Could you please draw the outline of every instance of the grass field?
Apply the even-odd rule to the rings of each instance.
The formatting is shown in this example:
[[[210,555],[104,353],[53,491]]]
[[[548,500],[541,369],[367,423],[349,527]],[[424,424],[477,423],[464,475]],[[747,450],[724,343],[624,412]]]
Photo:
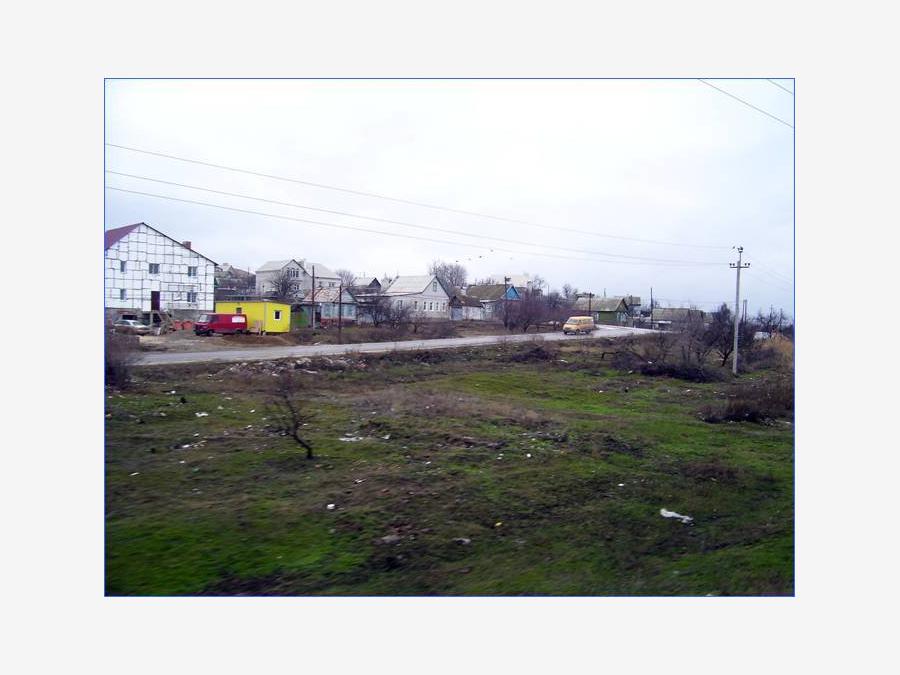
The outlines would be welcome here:
[[[138,369],[131,388],[106,391],[106,586],[110,595],[254,594],[318,595],[527,594],[580,595],[786,595],[793,594],[793,420],[709,424],[700,417],[706,406],[723,404],[736,385],[729,380],[702,384],[616,371],[599,358],[603,346],[571,342],[535,356],[530,346],[389,355],[296,365],[292,362]],[[292,439],[267,430],[267,392],[281,368],[289,368],[309,384],[307,436],[317,452],[312,461]],[[774,374],[762,370],[740,378],[762,384]],[[659,515],[663,508],[693,517],[689,523]]]

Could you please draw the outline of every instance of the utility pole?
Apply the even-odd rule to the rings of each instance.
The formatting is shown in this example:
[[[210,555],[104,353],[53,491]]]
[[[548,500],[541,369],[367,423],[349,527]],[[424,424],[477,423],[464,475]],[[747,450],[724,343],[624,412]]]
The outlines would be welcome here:
[[[315,302],[316,286],[315,271],[315,267],[313,264],[312,269],[312,283],[311,300],[312,304],[311,309],[311,325],[314,330],[316,327],[316,307]]]
[[[510,282],[511,278],[505,275],[504,280],[504,327],[508,328],[509,319],[508,312],[508,282]]]
[[[339,301],[338,303],[339,307],[338,318],[338,340],[339,344],[342,344],[342,304],[343,284],[342,280],[339,285]]]
[[[650,287],[650,329],[653,330],[653,312],[654,308],[653,297],[653,287]]]
[[[738,370],[738,344],[740,316],[739,312],[740,300],[740,269],[750,267],[749,263],[741,264],[743,247],[738,245],[737,249],[738,253],[738,259],[737,263],[730,263],[730,267],[736,270],[736,293],[735,298],[734,321],[733,354],[733,374],[737,376]]]

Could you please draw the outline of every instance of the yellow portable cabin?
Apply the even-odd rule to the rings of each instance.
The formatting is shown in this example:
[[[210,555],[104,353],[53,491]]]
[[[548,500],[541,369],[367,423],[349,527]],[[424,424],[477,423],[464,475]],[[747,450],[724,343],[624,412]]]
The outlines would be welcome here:
[[[282,333],[290,331],[290,305],[283,303],[267,301],[244,301],[242,302],[215,302],[215,309],[216,313],[233,314],[243,314],[247,316],[248,328],[249,332],[266,333]]]

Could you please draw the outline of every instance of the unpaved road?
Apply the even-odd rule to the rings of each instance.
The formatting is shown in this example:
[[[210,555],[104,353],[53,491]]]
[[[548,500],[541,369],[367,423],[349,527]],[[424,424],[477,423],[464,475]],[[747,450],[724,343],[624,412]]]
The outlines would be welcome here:
[[[619,337],[635,334],[643,334],[655,332],[647,329],[616,327],[601,327],[590,336],[565,336],[561,332],[435,339],[350,344],[342,345],[314,345],[267,347],[258,347],[246,349],[233,348],[211,351],[156,353],[143,354],[137,365],[164,365],[209,362],[238,362],[350,354],[441,349],[488,345],[502,343],[526,342],[542,338],[546,341],[562,341]]]

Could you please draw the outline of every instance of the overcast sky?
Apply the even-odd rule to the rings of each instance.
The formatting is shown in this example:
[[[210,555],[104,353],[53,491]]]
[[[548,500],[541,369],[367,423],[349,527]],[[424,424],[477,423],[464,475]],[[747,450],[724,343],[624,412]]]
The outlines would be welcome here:
[[[651,289],[664,305],[709,307],[723,300],[734,302],[733,245],[741,244],[750,267],[742,276],[742,294],[753,311],[773,305],[793,313],[793,129],[696,80],[502,81],[114,80],[106,88],[106,142],[268,174],[524,221],[528,224],[462,214],[251,175],[107,147],[107,170],[282,202],[454,231],[447,233],[327,213],[108,174],[106,186],[381,232],[369,233],[106,190],[106,228],[144,221],[178,240],[191,240],[195,249],[214,260],[254,270],[268,259],[303,258],[362,274],[424,274],[432,258],[463,263],[471,280],[489,275],[526,272],[540,275],[555,289],[567,282],[586,292],[641,295],[646,303]],[[793,96],[766,80],[713,80],[713,84],[793,125]],[[438,242],[389,236],[385,232],[443,241]],[[792,81],[777,81],[792,91]]]

